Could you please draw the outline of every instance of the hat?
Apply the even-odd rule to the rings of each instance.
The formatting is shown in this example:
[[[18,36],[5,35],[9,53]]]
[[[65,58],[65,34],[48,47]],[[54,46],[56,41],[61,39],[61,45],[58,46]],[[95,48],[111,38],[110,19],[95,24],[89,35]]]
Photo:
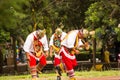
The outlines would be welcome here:
[[[84,38],[87,38],[89,34],[89,31],[87,29],[83,29],[82,32]]]
[[[43,37],[45,35],[46,31],[45,29],[41,30],[37,30],[37,33],[39,37]]]
[[[62,33],[62,29],[61,28],[57,28],[55,31],[55,32],[57,35],[61,35]]]
[[[120,28],[120,24],[118,24],[118,28]]]
[[[95,36],[95,30],[93,30],[89,32],[89,35],[93,37]]]

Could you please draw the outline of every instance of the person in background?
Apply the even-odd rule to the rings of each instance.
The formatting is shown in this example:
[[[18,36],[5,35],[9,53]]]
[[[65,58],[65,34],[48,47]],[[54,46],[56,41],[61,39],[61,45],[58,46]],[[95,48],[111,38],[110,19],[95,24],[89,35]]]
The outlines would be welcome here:
[[[49,48],[48,47],[48,43],[47,38],[45,34],[46,31],[44,30],[37,30],[33,32],[28,35],[24,44],[23,48],[26,54],[26,56],[30,70],[31,76],[32,76],[32,80],[37,80],[38,78],[38,73],[37,72],[41,71],[46,65],[46,57],[48,56],[48,52]],[[37,63],[38,61],[38,65]]]
[[[77,66],[77,62],[76,58],[74,54],[79,54],[79,48],[81,47],[85,47],[83,48],[89,49],[89,47],[88,43],[84,41],[84,37],[85,39],[87,37],[89,33],[88,30],[84,29],[80,29],[82,30],[73,30],[68,33],[62,41],[61,44],[61,48],[59,52],[60,56],[62,57],[62,61],[65,65],[66,72],[69,77],[69,80],[76,80],[74,71],[74,67]]]
[[[23,47],[21,45],[19,48],[19,54],[18,52],[19,58],[21,63],[24,63],[25,62],[24,57]]]
[[[108,47],[109,46],[105,45],[104,57],[104,61],[106,64],[104,65],[108,71],[109,70],[111,69],[110,60],[110,52],[108,51]]]
[[[57,76],[57,80],[61,80],[61,72],[62,64],[60,55],[58,53],[60,49],[61,45],[61,41],[63,40],[66,35],[66,33],[62,31],[62,29],[61,28],[57,28],[55,31],[55,33],[51,36],[50,41],[50,45],[49,43],[50,49],[50,55],[52,58],[54,52],[54,65],[56,70]],[[62,70],[63,72],[63,69]]]
[[[20,62],[19,53],[19,49],[17,45],[16,46],[16,60],[18,65]]]

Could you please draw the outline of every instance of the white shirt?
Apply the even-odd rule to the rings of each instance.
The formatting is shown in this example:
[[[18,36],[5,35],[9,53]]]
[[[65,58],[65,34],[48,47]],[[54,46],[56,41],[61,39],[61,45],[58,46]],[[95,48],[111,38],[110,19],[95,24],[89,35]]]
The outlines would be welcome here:
[[[74,31],[70,31],[65,38],[61,43],[61,45],[66,46],[68,48],[73,48],[76,40],[77,35],[79,31],[80,30],[72,30]],[[82,39],[79,39],[78,44],[77,48],[78,47],[81,45],[83,45],[82,41],[80,40]]]
[[[29,53],[34,52],[33,44],[34,38],[35,35],[36,37],[36,31],[35,31],[31,33],[27,36],[27,37],[23,47],[24,51]],[[48,49],[48,43],[46,35],[45,36],[40,39],[39,39],[42,44],[43,44],[44,51],[48,51],[49,47]]]
[[[54,34],[53,34],[50,39],[50,41],[49,46],[53,45]],[[66,35],[65,31],[64,33],[63,31],[60,38],[62,41]]]

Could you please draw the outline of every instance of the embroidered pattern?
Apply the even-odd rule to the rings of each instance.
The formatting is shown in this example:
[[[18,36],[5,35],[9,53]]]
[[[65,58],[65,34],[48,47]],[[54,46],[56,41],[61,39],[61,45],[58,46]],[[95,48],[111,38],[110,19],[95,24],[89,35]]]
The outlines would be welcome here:
[[[42,44],[34,35],[34,40],[33,45],[35,53],[35,55],[36,57],[40,57],[41,56],[43,51],[42,50]]]

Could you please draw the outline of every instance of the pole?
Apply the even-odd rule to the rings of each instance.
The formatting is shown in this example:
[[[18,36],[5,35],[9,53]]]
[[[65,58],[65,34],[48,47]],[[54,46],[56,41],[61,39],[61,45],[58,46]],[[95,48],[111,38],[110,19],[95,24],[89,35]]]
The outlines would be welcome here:
[[[96,66],[95,68],[96,62],[96,38],[93,38],[93,66],[94,70],[96,70]]]

